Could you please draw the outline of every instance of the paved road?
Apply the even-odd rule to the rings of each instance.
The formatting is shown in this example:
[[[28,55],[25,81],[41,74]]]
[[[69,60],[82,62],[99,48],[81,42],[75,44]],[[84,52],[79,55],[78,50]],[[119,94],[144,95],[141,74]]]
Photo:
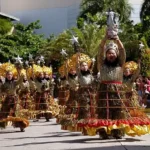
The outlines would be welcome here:
[[[60,125],[55,124],[55,119],[51,119],[53,120],[50,122],[45,122],[45,120],[40,120],[40,122],[33,122],[31,121],[30,127],[26,128],[26,132],[19,132],[19,130],[14,128],[10,127],[4,130],[0,130],[0,150],[150,150],[150,135],[144,135],[146,136],[131,138],[133,137],[125,137],[124,139],[118,140],[114,139],[108,140],[99,140],[99,137],[97,136],[92,137],[88,136],[83,136],[79,133],[72,133],[65,131],[60,130]]]

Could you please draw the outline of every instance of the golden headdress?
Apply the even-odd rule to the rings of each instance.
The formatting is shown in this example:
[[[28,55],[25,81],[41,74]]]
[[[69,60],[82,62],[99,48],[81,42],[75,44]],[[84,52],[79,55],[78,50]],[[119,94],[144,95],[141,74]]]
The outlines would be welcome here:
[[[83,53],[79,53],[81,54],[74,54],[70,59],[66,60],[63,64],[59,69],[58,72],[59,70],[59,74],[61,74],[63,76],[68,74],[68,73],[71,69],[75,69],[76,70],[78,63],[77,65],[77,60],[80,64],[82,62],[86,62],[90,68],[90,65],[91,67],[92,62],[91,58],[87,55]]]
[[[138,64],[136,62],[132,61],[129,61],[125,63],[123,69],[124,67],[124,71],[126,69],[130,69],[131,73],[134,73],[138,68]]]
[[[6,63],[4,63],[0,65],[0,76],[1,76],[5,77],[7,72],[10,72],[8,71],[12,72],[12,73],[14,77],[18,77],[18,72],[14,64],[12,64],[8,62]],[[26,70],[25,69],[21,69],[20,74],[20,75],[24,74],[22,75],[26,75]]]
[[[61,76],[66,76],[71,69],[77,70],[76,69],[76,61],[70,58],[71,59],[66,60],[61,67],[59,67],[58,71],[60,75],[61,73]]]
[[[27,71],[28,77],[33,77],[33,75],[38,76],[39,74],[39,73],[43,72],[43,70],[41,66],[34,64],[33,67],[28,68]]]
[[[87,55],[83,53],[80,53],[78,57],[78,54],[74,54],[71,58],[71,59],[73,62],[77,62],[77,56],[79,59],[79,63],[84,62],[85,62],[89,65],[87,66],[90,67],[92,63],[92,62],[91,58]]]
[[[25,69],[21,69],[21,70],[20,74],[26,76],[26,70]]]
[[[9,72],[9,71],[13,73],[14,76],[17,76],[17,71],[15,65],[12,64],[8,62],[6,63],[4,63],[0,65],[0,76],[4,76],[5,77],[7,72]]]
[[[44,73],[47,73],[48,75],[52,75],[52,67],[43,66],[42,68]]]

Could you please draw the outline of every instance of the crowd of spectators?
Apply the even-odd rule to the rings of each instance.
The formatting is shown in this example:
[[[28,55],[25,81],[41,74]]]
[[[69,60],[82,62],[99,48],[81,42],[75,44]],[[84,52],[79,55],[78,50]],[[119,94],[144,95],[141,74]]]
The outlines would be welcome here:
[[[139,94],[140,102],[141,105],[146,107],[150,107],[150,103],[148,103],[150,99],[150,78],[143,76],[140,75],[136,80],[135,82],[135,86],[138,93]]]

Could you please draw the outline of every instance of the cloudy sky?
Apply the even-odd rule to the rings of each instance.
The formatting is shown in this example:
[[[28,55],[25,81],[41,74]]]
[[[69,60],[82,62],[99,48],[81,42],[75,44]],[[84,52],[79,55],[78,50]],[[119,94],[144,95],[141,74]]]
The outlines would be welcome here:
[[[140,20],[139,15],[141,7],[141,5],[143,2],[143,0],[129,0],[129,4],[130,2],[134,10],[132,13],[131,18],[133,20],[134,20],[135,23],[138,23]]]

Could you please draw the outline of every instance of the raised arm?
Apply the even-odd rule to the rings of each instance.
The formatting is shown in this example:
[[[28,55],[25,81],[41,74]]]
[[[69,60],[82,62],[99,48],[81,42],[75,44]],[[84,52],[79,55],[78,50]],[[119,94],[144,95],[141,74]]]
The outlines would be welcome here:
[[[22,83],[23,81],[24,75],[23,74],[19,76],[18,77],[18,78],[15,82],[15,84],[16,86]]]
[[[104,61],[105,55],[104,57],[105,51],[105,45],[107,40],[107,36],[105,36],[105,38],[101,41],[100,46],[97,57],[97,66],[98,72],[99,72],[102,65]]]
[[[136,71],[133,75],[132,78],[132,82],[134,82],[139,75],[140,73],[141,67],[140,62],[141,64],[141,60],[138,60],[138,67]]]
[[[124,62],[125,64],[126,58],[126,54],[125,49],[123,45],[118,36],[117,37],[115,40],[115,41],[118,46],[119,54],[119,60],[120,66],[123,66]]]

